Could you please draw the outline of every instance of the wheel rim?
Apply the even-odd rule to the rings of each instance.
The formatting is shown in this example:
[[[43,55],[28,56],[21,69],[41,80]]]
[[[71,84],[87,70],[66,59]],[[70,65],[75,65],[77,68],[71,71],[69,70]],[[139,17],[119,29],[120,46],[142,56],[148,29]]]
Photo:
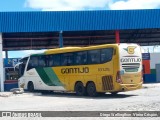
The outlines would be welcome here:
[[[78,96],[82,96],[86,94],[85,91],[86,93],[85,86],[84,88],[83,83],[79,82],[78,82],[75,87],[75,91]]]
[[[78,86],[78,92],[81,93],[83,92],[81,91],[83,91],[81,86]]]
[[[91,93],[95,92],[95,88],[92,84],[89,88],[89,92]]]
[[[95,83],[89,83],[89,85],[87,87],[87,91],[89,96],[96,96],[97,95],[96,88],[94,84]]]

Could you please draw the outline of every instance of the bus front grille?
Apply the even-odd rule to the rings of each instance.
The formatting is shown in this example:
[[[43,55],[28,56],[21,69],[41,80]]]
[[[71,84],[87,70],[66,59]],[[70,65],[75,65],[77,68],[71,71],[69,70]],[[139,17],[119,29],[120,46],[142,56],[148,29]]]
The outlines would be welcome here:
[[[103,76],[102,79],[102,89],[105,90],[113,90],[114,89],[113,86],[113,81],[112,76]]]

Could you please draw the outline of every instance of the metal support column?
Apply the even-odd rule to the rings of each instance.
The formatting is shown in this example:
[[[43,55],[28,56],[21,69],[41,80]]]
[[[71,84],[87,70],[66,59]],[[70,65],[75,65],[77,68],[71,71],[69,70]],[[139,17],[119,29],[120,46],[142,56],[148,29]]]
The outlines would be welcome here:
[[[5,58],[8,59],[8,51],[5,51]]]
[[[117,30],[115,31],[116,43],[120,43],[120,39],[119,30]]]
[[[62,36],[63,31],[60,31],[59,34],[59,47],[62,48],[63,46],[63,34]]]
[[[3,62],[3,58],[2,51],[3,53],[2,46],[3,48],[2,41],[3,41],[2,38],[2,33],[0,33],[0,85],[1,89],[0,87],[2,93],[4,90],[4,75]]]

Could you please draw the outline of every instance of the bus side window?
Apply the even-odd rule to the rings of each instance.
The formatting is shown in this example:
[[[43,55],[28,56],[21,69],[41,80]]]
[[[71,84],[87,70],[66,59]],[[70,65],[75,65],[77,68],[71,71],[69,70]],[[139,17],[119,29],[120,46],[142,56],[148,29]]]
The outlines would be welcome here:
[[[74,61],[73,63],[73,53],[63,53],[65,54],[61,54],[61,65],[64,66],[68,66],[73,65]]]
[[[48,67],[60,66],[60,61],[61,63],[60,58],[60,54],[56,54],[52,55],[48,55],[47,58],[48,63]]]
[[[66,54],[61,54],[61,65],[63,66],[67,66],[67,56],[64,55]]]
[[[38,57],[36,56],[31,56],[29,62],[27,69],[28,70],[32,69],[33,68],[38,67]]]
[[[74,54],[72,53],[68,53],[67,56],[68,56],[67,59],[67,65],[69,66],[74,64]]]
[[[100,50],[92,50],[88,51],[88,64],[96,64],[100,63]]]
[[[48,58],[48,66],[50,67],[54,66],[54,62],[53,55],[49,55]]]
[[[39,56],[39,61],[38,59],[39,63],[39,67],[46,67],[46,56],[42,55],[44,56]]]
[[[81,52],[76,52],[75,55],[74,60],[75,58],[74,62],[75,60],[75,65],[83,65],[87,64],[87,51],[83,51]]]
[[[60,54],[57,54],[53,55],[53,66],[60,66],[61,60]]]
[[[111,61],[113,54],[113,48],[107,48],[105,49],[101,49],[101,63],[103,63]]]

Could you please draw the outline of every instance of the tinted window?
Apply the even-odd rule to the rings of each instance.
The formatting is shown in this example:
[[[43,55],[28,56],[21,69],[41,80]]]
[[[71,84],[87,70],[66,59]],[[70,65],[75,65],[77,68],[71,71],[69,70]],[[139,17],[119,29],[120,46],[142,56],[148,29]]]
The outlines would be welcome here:
[[[19,61],[23,63],[19,65],[19,75],[20,77],[24,74],[25,68],[28,58],[29,57],[25,58],[24,58]]]
[[[78,65],[82,65],[87,64],[87,51],[84,51],[80,52],[76,52],[75,55],[75,64]]]
[[[50,67],[57,66],[61,65],[60,64],[60,55],[58,54],[54,54],[56,55],[49,55],[48,58],[48,62],[49,60],[48,64]]]
[[[29,62],[27,70],[37,67],[38,67],[38,61],[39,63],[38,58],[37,56],[31,56]]]
[[[101,49],[101,63],[103,63],[111,61],[113,54],[113,48],[107,48],[105,49]]]
[[[28,57],[24,58],[19,61],[26,65],[28,58]]]
[[[73,57],[74,59],[74,57],[73,53],[64,53],[66,54],[61,54],[61,65],[63,66],[67,66],[75,64],[74,63],[73,59],[74,61]]]
[[[42,58],[38,61],[41,61],[43,64],[40,66],[44,66],[45,60],[46,59],[48,65],[47,66],[51,67],[58,66],[62,66],[79,65],[94,64],[98,64],[107,62],[111,60],[113,55],[113,48],[105,48],[107,49],[92,50],[86,51],[82,51],[71,53],[57,54],[45,56],[45,57],[46,58],[40,57]]]
[[[100,50],[90,50],[92,51],[88,51],[88,63],[91,64],[96,64],[100,63]]]
[[[54,62],[53,55],[49,55],[48,58],[48,66],[51,66],[49,67],[54,66]]]
[[[46,65],[46,56],[42,55],[44,56],[40,56],[38,57],[39,59],[38,58],[39,63],[39,67],[45,67]]]

